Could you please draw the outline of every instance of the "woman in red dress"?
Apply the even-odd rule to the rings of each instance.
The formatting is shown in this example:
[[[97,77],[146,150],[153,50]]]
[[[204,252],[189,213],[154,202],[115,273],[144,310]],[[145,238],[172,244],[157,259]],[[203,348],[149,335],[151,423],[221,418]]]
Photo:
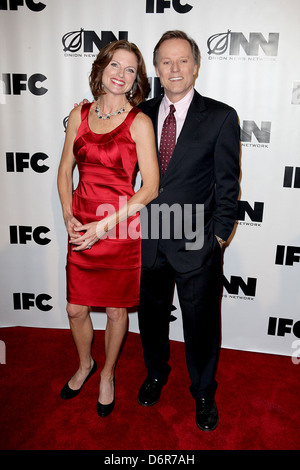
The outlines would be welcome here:
[[[65,141],[58,173],[58,187],[64,219],[69,237],[67,261],[67,310],[71,331],[79,357],[79,369],[65,385],[60,393],[63,399],[76,397],[84,384],[98,368],[92,356],[91,349],[93,334],[93,328],[90,316],[90,307],[106,307],[107,323],[105,335],[105,363],[101,371],[97,409],[99,416],[107,416],[114,408],[114,378],[116,362],[128,327],[127,307],[138,306],[141,257],[141,245],[139,221],[139,211],[157,196],[159,176],[154,133],[151,120],[136,107],[145,97],[148,90],[148,81],[142,55],[134,44],[121,40],[109,44],[100,51],[93,65],[90,77],[90,85],[95,101],[74,108],[69,115]],[[144,185],[134,194],[134,177],[137,165]],[[76,163],[79,171],[79,183],[73,195],[73,168]]]

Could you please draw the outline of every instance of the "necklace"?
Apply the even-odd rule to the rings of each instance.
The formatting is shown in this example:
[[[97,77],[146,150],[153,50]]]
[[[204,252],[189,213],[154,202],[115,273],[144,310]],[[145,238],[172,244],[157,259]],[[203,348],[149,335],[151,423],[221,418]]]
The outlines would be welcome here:
[[[123,105],[123,107],[118,110],[107,114],[103,114],[100,108],[99,103],[97,103],[97,105],[95,109],[95,112],[99,119],[103,120],[110,119],[111,116],[119,115],[125,111],[125,109],[127,102]]]

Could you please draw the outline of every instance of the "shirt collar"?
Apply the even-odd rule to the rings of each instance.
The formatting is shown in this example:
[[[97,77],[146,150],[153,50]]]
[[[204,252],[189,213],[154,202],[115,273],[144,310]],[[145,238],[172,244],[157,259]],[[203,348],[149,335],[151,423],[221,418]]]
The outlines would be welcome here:
[[[194,89],[192,86],[192,88],[182,99],[175,103],[172,103],[166,95],[167,94],[164,94],[163,103],[164,110],[166,114],[168,114],[170,105],[172,104],[175,106],[177,115],[182,111],[184,112],[189,106],[193,98],[194,94]]]

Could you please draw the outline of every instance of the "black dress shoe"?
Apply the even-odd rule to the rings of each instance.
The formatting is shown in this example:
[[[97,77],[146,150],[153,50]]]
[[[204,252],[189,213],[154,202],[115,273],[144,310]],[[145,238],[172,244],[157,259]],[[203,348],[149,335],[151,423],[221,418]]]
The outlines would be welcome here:
[[[217,427],[218,423],[218,413],[216,405],[215,400],[210,398],[201,398],[196,401],[196,423],[199,428],[204,431],[212,431]]]
[[[106,405],[102,404],[98,401],[97,402],[97,412],[100,417],[105,417],[109,415],[113,410],[115,404],[115,400],[113,400],[110,404]]]
[[[144,406],[151,406],[159,401],[160,396],[163,386],[167,383],[167,379],[164,380],[154,379],[147,377],[143,383],[139,391],[138,398],[138,403]]]
[[[70,399],[76,397],[80,392],[83,386],[96,371],[97,369],[97,365],[95,360],[92,367],[92,368],[87,377],[80,388],[75,390],[71,389],[68,384],[68,382],[65,384],[61,391],[61,398],[66,399]]]
[[[109,415],[113,410],[115,403],[115,397],[111,403],[106,405],[102,404],[98,401],[97,402],[97,412],[100,417],[105,417]],[[115,378],[113,381],[115,388]]]

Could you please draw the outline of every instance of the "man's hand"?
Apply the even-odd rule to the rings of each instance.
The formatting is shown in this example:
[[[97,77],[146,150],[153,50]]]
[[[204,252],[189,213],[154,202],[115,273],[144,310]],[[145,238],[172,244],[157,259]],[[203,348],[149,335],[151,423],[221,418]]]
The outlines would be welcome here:
[[[225,241],[216,235],[215,236],[221,248],[226,244],[226,241]]]
[[[79,107],[77,106],[89,103],[90,102],[86,99],[84,99],[84,100],[80,102],[79,105],[78,105],[78,103],[74,103],[74,108]]]

